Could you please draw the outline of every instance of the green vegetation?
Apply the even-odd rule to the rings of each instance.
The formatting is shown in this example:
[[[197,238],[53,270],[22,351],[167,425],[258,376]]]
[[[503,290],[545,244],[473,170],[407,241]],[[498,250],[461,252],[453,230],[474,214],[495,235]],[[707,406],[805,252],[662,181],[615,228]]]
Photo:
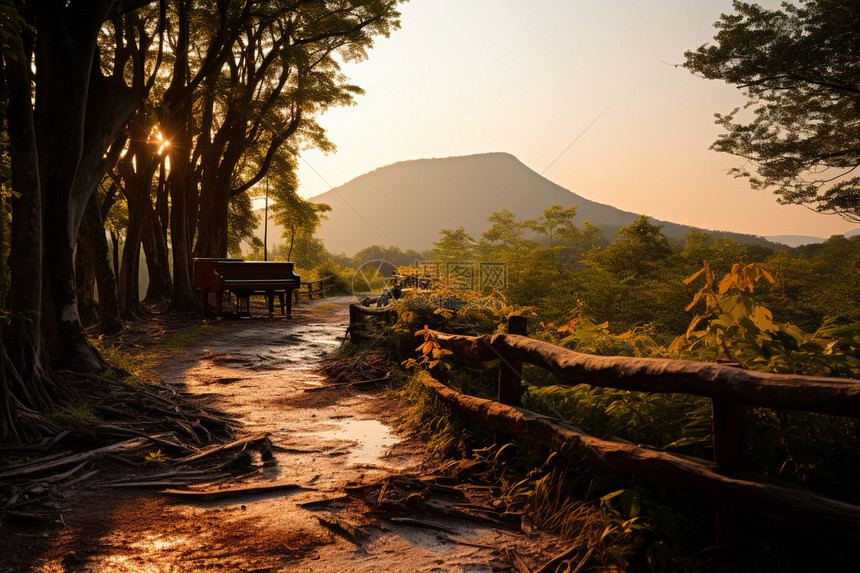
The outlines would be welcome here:
[[[148,452],[144,458],[144,463],[147,464],[157,465],[162,464],[170,460],[170,458],[161,451],[161,448],[156,451],[152,451]]]
[[[69,426],[73,426],[87,423],[96,420],[95,416],[92,410],[89,406],[76,404],[68,404],[52,413],[51,418],[58,423]]]
[[[601,245],[593,228],[579,229],[569,222],[573,212],[552,208],[538,221],[519,221],[508,211],[492,214],[490,229],[477,240],[443,229],[433,260],[502,261],[508,263],[508,283],[504,294],[490,287],[462,290],[453,276],[431,291],[407,290],[397,304],[398,322],[379,331],[385,350],[406,369],[427,368],[452,388],[481,397],[495,397],[498,370],[452,354],[432,342],[416,342],[414,333],[424,327],[459,334],[479,335],[503,332],[505,319],[514,313],[528,317],[530,336],[584,353],[731,362],[758,371],[860,378],[860,316],[858,312],[857,270],[860,265],[860,238],[834,237],[822,244],[775,252],[725,239],[712,240],[700,233],[691,233],[683,245],[667,238],[643,216],[619,231],[615,242]],[[556,459],[549,451],[521,442],[502,452],[489,447],[491,432],[453,417],[409,381],[401,392],[413,408],[411,424],[427,433],[431,451],[446,459],[465,460],[491,483],[499,485],[510,508],[530,510],[540,526],[588,537],[624,568],[660,570],[700,567],[706,557],[694,553],[707,544],[712,525],[709,506],[703,499],[621,477],[596,475]],[[596,436],[619,438],[663,450],[710,459],[712,455],[710,400],[693,396],[655,394],[559,384],[550,372],[526,365],[524,407],[568,422]],[[753,468],[765,475],[796,483],[849,502],[860,502],[850,477],[860,472],[860,453],[855,446],[860,427],[856,420],[824,415],[757,408],[748,410],[749,456]],[[776,550],[766,534],[750,549],[750,568],[803,568],[811,565],[785,543]],[[813,295],[830,291],[843,293],[841,299]],[[426,268],[411,268],[401,271],[422,273]],[[527,229],[541,234],[529,239]]]
[[[201,325],[185,327],[173,333],[167,338],[163,344],[167,348],[174,351],[182,350],[195,343],[202,337],[217,332],[229,331],[237,327],[233,325],[227,325],[219,323],[213,324],[204,321]]]

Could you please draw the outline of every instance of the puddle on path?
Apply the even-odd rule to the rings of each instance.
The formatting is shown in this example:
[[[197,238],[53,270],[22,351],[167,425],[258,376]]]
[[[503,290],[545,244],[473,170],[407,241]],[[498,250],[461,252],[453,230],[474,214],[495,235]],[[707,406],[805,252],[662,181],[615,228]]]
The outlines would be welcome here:
[[[392,447],[398,443],[399,439],[391,432],[391,428],[376,420],[364,420],[345,419],[332,421],[339,428],[311,434],[328,440],[348,441],[356,444],[349,448],[346,458],[347,465],[386,465],[382,460]]]

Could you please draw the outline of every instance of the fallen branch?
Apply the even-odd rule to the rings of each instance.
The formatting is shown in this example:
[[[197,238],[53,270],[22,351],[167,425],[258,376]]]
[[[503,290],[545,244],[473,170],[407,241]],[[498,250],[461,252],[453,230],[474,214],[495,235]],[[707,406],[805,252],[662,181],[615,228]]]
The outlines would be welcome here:
[[[211,501],[264,493],[272,493],[284,491],[290,491],[298,489],[307,489],[300,485],[291,483],[275,483],[270,485],[256,486],[255,485],[213,490],[185,490],[167,489],[160,492],[164,495],[180,499],[202,501]]]
[[[387,520],[395,523],[408,525],[436,530],[451,534],[456,534],[456,531],[443,525],[428,521],[406,517],[386,517]]]
[[[173,460],[177,463],[190,463],[219,453],[237,449],[245,450],[247,447],[260,444],[270,451],[271,447],[267,435],[261,436],[247,437],[227,444],[219,445],[208,448],[191,455]]]
[[[346,500],[351,497],[347,495],[342,495],[331,498],[327,498],[305,502],[299,503],[297,505],[305,509],[310,509],[331,504],[337,502]]]
[[[389,482],[403,487],[421,489],[427,488],[438,493],[442,493],[450,496],[461,497],[465,497],[465,494],[460,490],[454,487],[438,484],[434,482],[425,480],[414,479],[403,476],[394,476],[389,477]]]
[[[532,573],[532,571],[524,561],[515,548],[511,547],[505,547],[504,550],[505,555],[517,572],[522,573]]]
[[[566,550],[554,556],[534,572],[537,573],[555,573],[559,565],[563,562],[572,558],[577,555],[581,547],[577,545],[574,545]]]
[[[588,551],[584,557],[580,561],[577,566],[571,573],[579,573],[583,568],[586,564],[594,551],[594,546],[588,550]]]
[[[431,503],[427,503],[426,508],[446,517],[458,518],[462,519],[490,525],[494,527],[504,527],[506,524],[497,518],[473,513],[459,509],[441,506]]]
[[[343,537],[357,545],[359,544],[361,539],[366,538],[369,534],[360,528],[349,523],[332,517],[326,518],[317,514],[315,516],[321,525],[333,532]]]
[[[16,479],[33,475],[66,466],[90,460],[103,455],[123,453],[127,454],[141,449],[152,443],[150,439],[141,437],[128,440],[89,451],[57,458],[47,462],[39,460],[5,472],[0,475],[0,480]],[[154,437],[164,437],[172,434],[172,432],[167,432]]]

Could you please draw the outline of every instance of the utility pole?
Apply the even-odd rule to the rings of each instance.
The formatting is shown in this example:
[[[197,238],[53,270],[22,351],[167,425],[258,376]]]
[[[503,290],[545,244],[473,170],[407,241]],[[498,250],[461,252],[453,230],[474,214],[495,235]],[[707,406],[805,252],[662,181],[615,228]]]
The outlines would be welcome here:
[[[264,219],[264,261],[267,261],[267,242],[268,220],[268,207],[269,185],[269,180],[267,175],[266,178],[266,185]]]

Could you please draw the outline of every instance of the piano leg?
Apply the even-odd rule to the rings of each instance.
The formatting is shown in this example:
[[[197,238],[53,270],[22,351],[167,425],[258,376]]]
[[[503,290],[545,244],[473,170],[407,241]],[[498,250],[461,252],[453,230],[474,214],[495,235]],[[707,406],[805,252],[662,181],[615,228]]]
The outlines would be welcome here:
[[[285,294],[289,294],[283,291],[277,293],[278,295],[281,312],[281,316],[285,314]]]
[[[268,305],[268,315],[270,319],[273,316],[274,304],[274,291],[266,291],[266,298]]]
[[[291,318],[292,298],[289,294],[286,297],[287,318]]]

